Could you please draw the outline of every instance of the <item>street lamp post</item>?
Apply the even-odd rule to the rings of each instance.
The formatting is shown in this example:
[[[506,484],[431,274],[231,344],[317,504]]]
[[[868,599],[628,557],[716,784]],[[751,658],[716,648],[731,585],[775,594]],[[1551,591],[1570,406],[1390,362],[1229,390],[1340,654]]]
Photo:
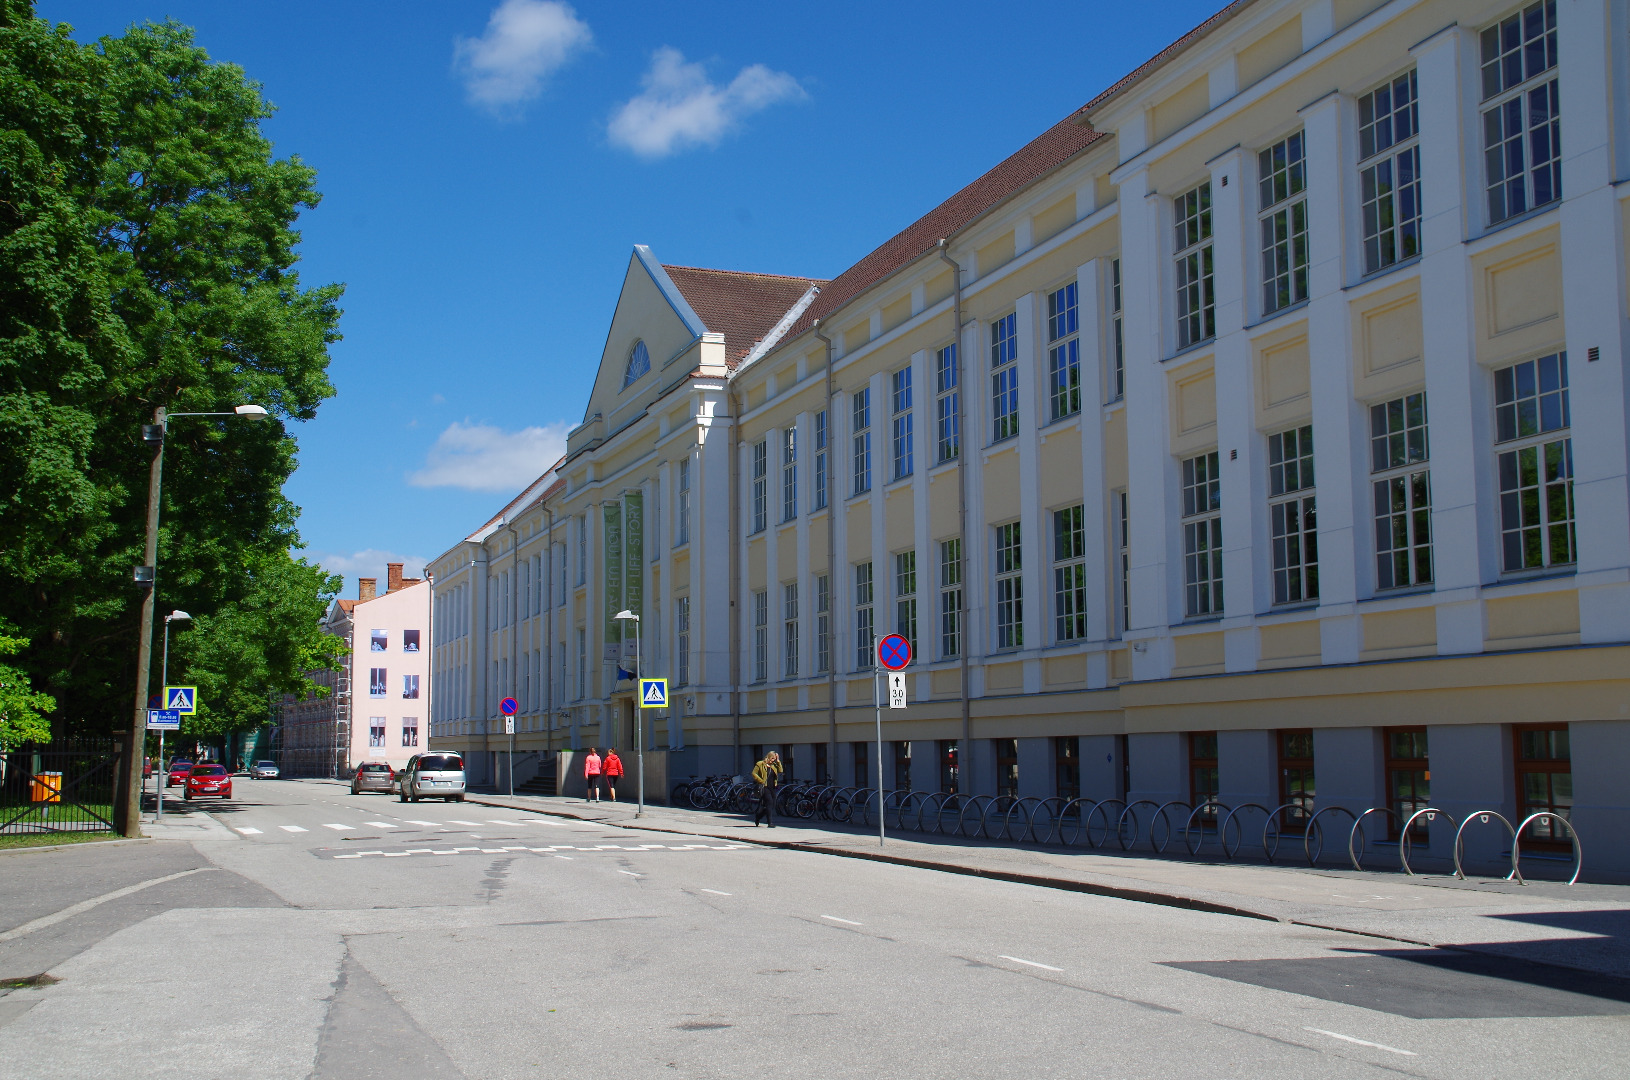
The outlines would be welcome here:
[[[212,416],[259,418],[267,415],[267,411],[259,405],[242,405],[229,412],[169,413],[163,406],[155,407],[153,423],[142,427],[142,439],[152,448],[143,564],[133,569],[133,580],[144,590],[139,624],[136,689],[133,715],[125,741],[123,770],[118,777],[114,810],[116,830],[125,837],[140,837],[140,802],[142,787],[142,752],[145,732],[150,673],[151,636],[154,616],[160,498],[164,440],[169,420],[181,417]]]
[[[633,622],[636,636],[635,697],[637,773],[637,804],[636,817],[643,817],[644,799],[643,742],[642,723],[643,703],[640,699],[639,680],[643,675],[640,654],[640,617],[626,609],[614,615],[614,619]]]
[[[154,773],[155,785],[155,820],[162,822],[164,785],[167,781],[164,765],[164,729],[160,727],[157,767]],[[177,609],[165,617],[163,652],[161,670],[161,687],[168,688],[168,641],[171,622],[179,620],[184,621],[191,621],[192,617],[187,612]],[[161,707],[166,703],[161,698]]]

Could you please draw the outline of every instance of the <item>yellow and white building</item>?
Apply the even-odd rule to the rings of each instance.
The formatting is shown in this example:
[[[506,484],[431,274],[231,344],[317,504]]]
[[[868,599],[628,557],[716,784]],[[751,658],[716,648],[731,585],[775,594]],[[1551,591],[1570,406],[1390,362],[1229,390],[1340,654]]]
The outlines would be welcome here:
[[[1630,15],[1623,0],[1243,0],[1227,8],[830,281],[666,267],[635,249],[588,406],[563,461],[495,518],[435,562],[434,742],[471,755],[501,748],[498,698],[523,700],[521,750],[632,743],[634,643],[611,616],[625,607],[641,615],[641,667],[674,683],[675,708],[657,718],[650,745],[672,751],[671,775],[740,770],[763,746],[781,747],[798,775],[874,784],[872,638],[897,629],[915,640],[910,708],[886,720],[885,784],[926,790],[1343,806],[1571,813],[1598,867],[1630,868],[1630,390],[1626,367],[1630,304]]]

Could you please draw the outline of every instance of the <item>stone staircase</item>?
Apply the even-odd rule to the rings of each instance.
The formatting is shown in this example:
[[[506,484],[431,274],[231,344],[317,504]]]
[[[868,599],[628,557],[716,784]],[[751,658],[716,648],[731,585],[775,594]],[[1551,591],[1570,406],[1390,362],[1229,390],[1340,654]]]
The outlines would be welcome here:
[[[549,766],[530,779],[515,788],[515,795],[543,796],[552,797],[557,794],[557,781],[554,763],[550,762]]]

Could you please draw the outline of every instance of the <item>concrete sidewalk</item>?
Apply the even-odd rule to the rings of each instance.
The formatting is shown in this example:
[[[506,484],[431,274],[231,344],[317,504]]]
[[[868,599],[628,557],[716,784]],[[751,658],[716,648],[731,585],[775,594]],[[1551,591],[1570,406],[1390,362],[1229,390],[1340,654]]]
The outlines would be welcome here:
[[[773,832],[737,815],[649,805],[638,820],[633,804],[471,793],[472,802],[624,827],[720,838],[782,848],[879,861],[1146,902],[1348,932],[1416,944],[1473,950],[1630,978],[1630,886],[1536,882],[1525,886],[1497,879],[1475,878],[1462,882],[1446,874],[1424,875],[1206,861],[997,843],[917,834],[890,835],[881,847],[875,834],[782,818]]]

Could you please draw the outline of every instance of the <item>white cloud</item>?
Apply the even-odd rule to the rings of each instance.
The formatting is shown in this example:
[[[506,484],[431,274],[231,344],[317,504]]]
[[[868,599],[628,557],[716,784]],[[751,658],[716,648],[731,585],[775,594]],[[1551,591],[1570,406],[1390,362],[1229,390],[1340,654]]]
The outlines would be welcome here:
[[[679,50],[664,45],[654,53],[651,68],[642,78],[643,92],[618,108],[608,126],[610,141],[648,159],[664,157],[692,146],[714,146],[746,117],[784,100],[803,100],[807,95],[794,77],[757,63],[743,69],[728,85],[721,88],[709,80],[702,63],[687,63]]]
[[[470,102],[496,110],[517,106],[538,96],[545,80],[581,49],[592,43],[592,32],[570,5],[558,0],[503,0],[490,16],[485,33],[479,38],[457,38],[454,47],[454,68],[462,74]]]
[[[475,491],[516,493],[535,480],[564,453],[570,424],[563,422],[509,432],[492,425],[454,422],[445,429],[427,452],[424,467],[408,476],[408,482],[417,487],[452,487]]]
[[[375,577],[383,585],[387,577],[386,564],[396,562],[404,563],[403,574],[408,577],[417,577],[431,560],[427,557],[403,554],[381,549],[366,549],[350,553],[305,550],[296,553],[321,566],[329,572],[343,575],[346,580],[346,589],[343,595],[354,598],[356,594],[356,582],[359,577]]]

